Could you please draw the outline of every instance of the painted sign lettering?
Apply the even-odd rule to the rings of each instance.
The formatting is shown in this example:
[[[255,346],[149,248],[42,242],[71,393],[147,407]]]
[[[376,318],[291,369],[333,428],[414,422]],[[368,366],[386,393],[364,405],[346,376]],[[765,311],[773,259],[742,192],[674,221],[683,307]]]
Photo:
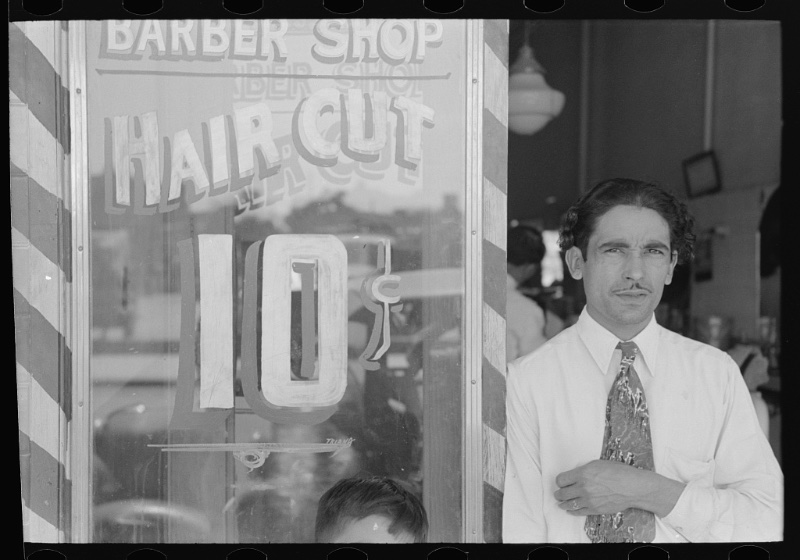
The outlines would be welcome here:
[[[219,60],[225,58],[285,62],[289,53],[285,37],[290,26],[287,19],[238,19],[229,21],[221,20],[141,20],[134,25],[133,20],[111,20],[103,22],[104,31],[100,57],[134,60],[149,58],[155,60]],[[427,19],[411,20],[323,19],[315,23],[313,32],[316,42],[310,46],[310,55],[322,63],[384,61],[390,64],[408,63],[419,64],[425,60],[427,49],[441,46],[444,27],[440,21]]]
[[[201,150],[186,128],[178,131],[172,137],[159,140],[157,112],[119,116],[106,120],[106,154],[112,165],[106,165],[106,211],[115,214],[131,212],[142,215],[171,212],[179,206],[182,198],[188,206],[203,199],[234,192],[279,173],[284,157],[274,140],[272,111],[265,101],[235,109],[233,115],[219,115],[202,124]],[[415,170],[422,158],[422,130],[434,126],[435,113],[432,108],[404,96],[387,97],[384,92],[366,92],[356,87],[343,92],[334,88],[324,88],[301,100],[294,112],[291,137],[295,151],[308,162],[319,167],[333,167],[342,153],[356,161],[373,162],[379,159],[389,141],[390,114],[394,116],[395,144],[394,161],[399,167]],[[326,112],[340,113],[341,134],[338,139],[327,138],[319,128],[318,119]]]
[[[368,309],[376,316],[367,346],[359,358],[361,365],[368,370],[377,370],[379,366],[378,360],[385,354],[391,344],[389,323],[390,317],[390,311],[398,311],[403,307],[399,302],[400,298],[397,291],[400,281],[399,276],[391,275],[391,244],[386,240],[378,246],[378,267],[382,272],[376,272],[367,276],[364,280],[360,290],[362,301]]]
[[[245,400],[256,414],[272,422],[296,424],[318,424],[330,417],[344,394],[347,381],[347,253],[342,241],[332,235],[302,234],[275,234],[248,247],[245,259],[240,376]],[[220,425],[234,406],[234,388],[232,235],[200,235],[195,239],[178,242],[184,278],[182,296],[179,377],[171,429],[208,429]],[[399,305],[399,277],[391,274],[391,244],[384,239],[379,247],[378,271],[365,279],[361,290],[363,303],[376,315],[369,343],[361,357],[366,369],[374,370],[391,343],[388,319],[389,310]],[[300,286],[300,353],[292,336],[292,277]],[[195,364],[196,322],[199,315],[199,368]],[[195,273],[197,268],[200,298],[196,302]]]
[[[262,393],[266,401],[276,407],[326,407],[334,405],[342,398],[346,384],[347,362],[347,254],[343,243],[333,235],[286,235],[271,235],[263,243],[261,369]],[[287,372],[291,371],[291,281],[286,272],[294,268],[302,270],[301,306],[303,351],[301,361],[300,380],[294,380]],[[314,324],[313,293],[315,282],[317,286],[319,323],[316,329]],[[318,333],[316,357],[314,339]]]
[[[167,21],[141,20],[136,31],[131,20],[111,20],[103,22],[105,30],[101,56],[138,60],[148,56],[154,59],[180,60],[185,59],[220,59],[226,56],[233,58],[248,58],[281,61],[285,60],[288,52],[284,37],[288,29],[288,21],[284,19],[272,20],[232,20],[228,22],[221,20],[171,20]]]

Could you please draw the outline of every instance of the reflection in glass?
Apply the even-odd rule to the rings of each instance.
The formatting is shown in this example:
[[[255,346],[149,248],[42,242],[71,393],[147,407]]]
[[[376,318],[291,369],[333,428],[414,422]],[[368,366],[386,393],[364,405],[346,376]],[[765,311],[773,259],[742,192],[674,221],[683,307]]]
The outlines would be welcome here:
[[[336,480],[358,474],[389,476],[407,482],[423,500],[431,518],[431,537],[445,542],[461,539],[462,314],[463,310],[465,166],[464,23],[454,21],[388,25],[379,32],[393,37],[395,60],[332,60],[313,56],[316,21],[274,21],[257,29],[284,37],[267,56],[196,56],[187,47],[168,57],[158,55],[158,33],[170,29],[181,48],[209,29],[219,35],[244,32],[229,22],[87,22],[87,58],[90,189],[92,230],[92,308],[93,510],[95,542],[312,542],[317,500]],[[337,332],[346,335],[346,388],[325,421],[310,421],[303,407],[288,416],[283,408],[271,419],[250,405],[266,396],[263,368],[281,357],[264,354],[264,336],[288,335],[286,383],[296,392],[325,382],[328,288],[347,306]],[[264,289],[263,274],[276,264],[257,256],[248,268],[248,249],[273,237],[289,234],[332,236],[347,255],[346,280],[330,288],[325,282],[330,255],[293,254],[285,268],[287,316],[277,316],[276,291]],[[202,235],[231,237],[231,262],[209,261],[198,248]],[[307,120],[309,129],[296,133],[304,100],[323,90],[314,100],[343,98]],[[201,335],[220,324],[227,308],[233,317],[230,346]],[[431,41],[424,53],[399,52],[420,43],[403,40],[404,32],[422,33]],[[231,293],[207,280],[226,266],[231,269]],[[246,382],[249,367],[256,367],[256,388]],[[214,353],[219,371],[208,371],[208,352]],[[305,144],[314,128],[317,152]],[[354,118],[353,107],[361,107],[364,119]],[[211,377],[221,385],[201,388]],[[406,124],[420,123],[411,136]],[[245,51],[247,41],[229,46]],[[197,45],[214,50],[213,41]]]

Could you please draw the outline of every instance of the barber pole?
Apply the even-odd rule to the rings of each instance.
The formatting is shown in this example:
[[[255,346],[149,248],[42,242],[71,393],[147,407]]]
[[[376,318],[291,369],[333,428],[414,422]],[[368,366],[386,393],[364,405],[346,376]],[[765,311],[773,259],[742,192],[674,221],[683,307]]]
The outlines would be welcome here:
[[[483,201],[483,235],[482,252],[483,296],[482,317],[483,321],[482,378],[483,470],[483,542],[501,542],[502,497],[505,466],[505,437],[506,433],[505,410],[506,381],[505,377],[506,327],[506,260],[507,186],[508,106],[507,78],[508,74],[508,21],[484,20],[483,25],[483,95],[484,107],[482,119]]]
[[[71,291],[71,228],[73,221],[69,205],[69,96],[67,81],[67,32],[63,23],[43,21],[9,24],[9,92],[12,253],[17,384],[23,539],[29,542],[64,542],[69,540],[71,480],[68,455],[68,436],[72,414],[72,364],[70,320],[67,294]]]

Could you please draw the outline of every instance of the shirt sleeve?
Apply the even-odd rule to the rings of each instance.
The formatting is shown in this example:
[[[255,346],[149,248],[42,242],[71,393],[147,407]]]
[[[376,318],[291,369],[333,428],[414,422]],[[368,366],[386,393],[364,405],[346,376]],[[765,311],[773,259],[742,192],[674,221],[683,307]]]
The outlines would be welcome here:
[[[735,363],[730,358],[726,373],[727,385],[724,389],[726,413],[713,461],[699,465],[688,465],[689,473],[687,484],[671,512],[661,520],[692,542],[744,542],[779,541],[783,539],[783,474],[769,443],[759,425],[750,394]]]
[[[508,367],[507,404],[507,452],[503,504],[503,520],[502,527],[504,543],[522,543],[547,542],[547,534],[543,511],[543,491],[539,453],[539,428],[535,404],[525,389],[524,374],[518,370],[518,365],[511,363]]]

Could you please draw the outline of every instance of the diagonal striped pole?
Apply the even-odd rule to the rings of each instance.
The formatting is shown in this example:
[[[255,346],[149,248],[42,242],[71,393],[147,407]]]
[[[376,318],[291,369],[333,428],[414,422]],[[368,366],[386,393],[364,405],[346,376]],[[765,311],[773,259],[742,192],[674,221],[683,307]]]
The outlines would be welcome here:
[[[71,362],[68,297],[71,281],[71,231],[72,217],[68,204],[68,159],[70,150],[68,93],[63,72],[66,67],[66,30],[59,21],[9,23],[9,94],[12,257],[17,389],[23,536],[26,542],[65,542],[69,537],[71,484],[67,444],[72,411]]]
[[[505,453],[506,335],[506,239],[507,215],[508,77],[508,20],[485,20],[483,30],[483,128],[482,132],[483,182],[482,297],[482,369],[481,382],[483,489],[483,542],[501,542],[501,519]]]

